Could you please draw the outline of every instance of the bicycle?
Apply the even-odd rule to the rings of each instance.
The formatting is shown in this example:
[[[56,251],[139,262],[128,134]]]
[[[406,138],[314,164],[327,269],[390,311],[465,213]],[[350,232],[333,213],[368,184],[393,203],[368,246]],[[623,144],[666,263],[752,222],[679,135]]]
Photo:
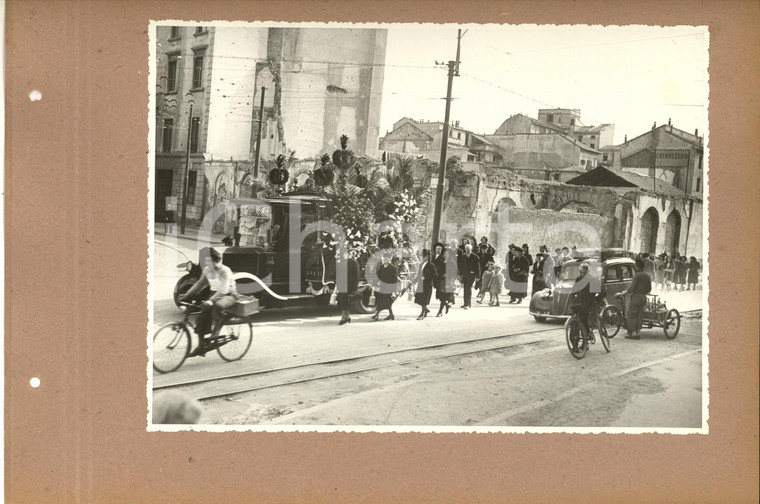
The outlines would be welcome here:
[[[587,326],[589,331],[586,335],[582,329],[579,316],[580,305],[573,305],[571,308],[572,315],[565,323],[566,342],[571,355],[577,359],[582,359],[586,354],[590,344],[595,344],[596,340],[593,329],[594,324],[597,327],[600,339],[607,353],[611,350],[607,328],[604,319],[604,311],[610,306],[605,306],[597,313],[597,307],[590,312]],[[619,325],[615,333],[619,330]]]
[[[229,362],[238,360],[245,356],[251,346],[253,329],[250,316],[258,311],[258,299],[240,301],[224,312],[221,320],[214,328],[210,336],[198,337],[199,345],[191,352],[192,344],[191,332],[196,334],[196,325],[189,318],[200,313],[200,306],[194,303],[180,302],[180,306],[184,308],[185,313],[182,320],[164,324],[156,332],[153,339],[153,367],[157,372],[166,373],[174,371],[180,367],[188,357],[203,356],[210,351],[216,350],[220,357]]]

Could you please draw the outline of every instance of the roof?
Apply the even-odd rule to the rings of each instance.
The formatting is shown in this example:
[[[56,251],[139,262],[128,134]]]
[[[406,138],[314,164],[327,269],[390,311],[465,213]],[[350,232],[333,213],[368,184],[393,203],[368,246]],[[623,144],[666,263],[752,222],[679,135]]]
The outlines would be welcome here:
[[[586,126],[576,127],[574,131],[576,133],[586,134],[589,133],[597,133],[606,127],[611,126],[611,124],[601,124],[597,126]]]
[[[665,128],[666,132],[682,140],[692,144],[699,148],[703,148],[702,142],[699,139],[699,137],[669,125],[663,125],[641,134],[619,145],[621,146],[630,143],[634,140],[651,134],[656,129],[661,129]]]
[[[471,133],[471,137],[476,139],[484,143],[485,144],[491,145],[495,147],[498,147],[498,145],[490,140],[484,136],[473,133]]]
[[[422,134],[426,136],[429,141],[433,140],[432,136],[422,129],[418,127],[419,123],[413,122],[404,122],[380,139],[384,140],[400,130],[405,127],[410,127],[418,131]]]
[[[620,170],[615,170],[602,166],[600,166],[588,172],[567,181],[566,183],[572,185],[594,186],[607,187],[637,187],[644,190],[674,195],[682,195],[683,191],[662,180],[657,180],[634,173]]]

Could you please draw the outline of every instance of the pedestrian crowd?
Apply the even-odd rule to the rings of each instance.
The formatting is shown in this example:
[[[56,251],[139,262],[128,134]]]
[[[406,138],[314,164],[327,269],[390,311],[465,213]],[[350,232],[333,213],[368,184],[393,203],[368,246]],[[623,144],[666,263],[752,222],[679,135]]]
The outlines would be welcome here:
[[[664,252],[659,255],[644,253],[638,255],[637,259],[643,261],[644,271],[650,278],[654,286],[662,292],[695,290],[699,280],[701,265],[695,256],[687,257],[676,252],[669,254]]]
[[[542,245],[534,258],[527,243],[520,246],[510,244],[502,265],[497,262],[495,249],[484,235],[478,243],[474,238],[466,237],[460,242],[453,240],[448,243],[437,242],[431,250],[423,249],[416,259],[417,275],[414,285],[405,278],[410,269],[408,261],[394,255],[393,249],[381,250],[380,261],[374,270],[375,282],[371,286],[375,292],[375,313],[371,316],[374,321],[380,320],[382,312],[388,311],[383,320],[394,320],[393,305],[396,299],[409,289],[411,299],[422,308],[417,319],[422,320],[431,313],[429,307],[434,297],[439,306],[435,317],[445,316],[454,305],[456,296],[462,295],[462,309],[471,309],[473,296],[476,303],[491,306],[501,306],[502,295],[506,294],[509,304],[521,304],[529,293],[535,293],[554,286],[564,263],[577,258],[581,255],[575,246],[558,248],[552,253],[548,246]],[[354,293],[358,285],[359,267],[355,260],[346,257],[342,259],[348,262],[349,282],[346,289],[339,290],[337,301],[342,311],[340,324],[350,323],[350,305],[360,294]],[[532,273],[532,282],[528,281]]]

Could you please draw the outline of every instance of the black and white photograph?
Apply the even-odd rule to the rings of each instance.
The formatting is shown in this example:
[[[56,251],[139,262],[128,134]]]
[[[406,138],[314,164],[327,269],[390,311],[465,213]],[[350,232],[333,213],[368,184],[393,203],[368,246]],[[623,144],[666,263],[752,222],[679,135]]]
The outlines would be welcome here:
[[[708,159],[709,34],[706,26],[505,25],[194,22],[176,19],[150,22],[149,181],[147,374],[148,430],[422,432],[708,433]]]

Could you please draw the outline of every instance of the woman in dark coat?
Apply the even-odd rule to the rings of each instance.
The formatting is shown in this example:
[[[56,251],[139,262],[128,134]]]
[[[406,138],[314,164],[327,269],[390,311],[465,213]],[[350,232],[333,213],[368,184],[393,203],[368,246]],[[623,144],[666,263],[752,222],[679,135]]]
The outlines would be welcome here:
[[[511,291],[511,286],[515,283],[514,277],[514,273],[512,267],[514,261],[516,245],[510,243],[507,254],[505,257],[505,274],[509,281],[510,293],[509,291],[510,303],[511,304],[515,302],[515,298]]]
[[[679,287],[679,291],[683,291],[685,287],[687,272],[687,260],[686,256],[676,257],[675,274],[676,281]]]
[[[434,251],[432,261],[431,261],[437,272],[437,276],[435,284],[436,293],[436,297],[440,302],[440,306],[436,317],[442,317],[444,309],[447,314],[454,301],[454,292],[456,288],[455,281],[457,272],[453,271],[447,272],[447,267],[448,255],[444,245],[439,242],[434,245]]]
[[[696,290],[696,286],[698,282],[699,271],[700,269],[700,265],[695,256],[691,256],[688,264],[687,283],[687,290],[692,290],[691,287],[693,284],[693,290]]]
[[[529,252],[529,248],[528,244],[523,244],[522,247],[523,257],[525,257],[528,262],[529,267],[533,265],[534,263],[532,255]]]
[[[515,247],[514,254],[510,264],[510,279],[514,282],[510,291],[510,297],[514,300],[509,302],[519,304],[527,295],[527,283],[530,266],[528,261],[523,254],[521,248]]]
[[[473,243],[473,252],[477,253],[480,259],[480,266],[481,276],[487,269],[487,265],[492,262],[494,262],[495,249],[488,243],[488,237],[483,236],[480,243],[476,247]],[[483,292],[487,292],[490,287],[481,285],[481,277],[476,282],[475,287]]]
[[[535,262],[532,271],[533,275],[532,286],[531,294],[536,294],[534,293],[539,292],[547,287],[545,282],[544,275],[545,253],[540,253],[536,255]]]
[[[356,292],[358,288],[359,277],[360,271],[360,267],[357,261],[343,253],[336,262],[336,268],[340,269],[343,262],[346,265],[347,271],[346,285],[344,286],[337,284],[337,289],[338,293],[336,299],[338,306],[342,313],[341,319],[338,325],[343,325],[352,322],[349,315],[351,306],[348,300],[350,294]]]
[[[376,273],[377,279],[379,284],[375,290],[376,306],[376,312],[371,318],[374,320],[378,320],[380,312],[384,310],[389,310],[389,315],[384,320],[394,320],[395,318],[392,309],[392,305],[395,300],[395,294],[398,289],[398,282],[399,280],[397,267],[391,263],[391,252],[384,252],[381,258],[381,263],[377,266]]]
[[[423,249],[422,256],[414,302],[422,307],[422,311],[416,320],[422,320],[428,315],[430,311],[427,307],[430,302],[434,285],[436,281],[437,273],[436,267],[431,263],[430,252],[428,249]]]

